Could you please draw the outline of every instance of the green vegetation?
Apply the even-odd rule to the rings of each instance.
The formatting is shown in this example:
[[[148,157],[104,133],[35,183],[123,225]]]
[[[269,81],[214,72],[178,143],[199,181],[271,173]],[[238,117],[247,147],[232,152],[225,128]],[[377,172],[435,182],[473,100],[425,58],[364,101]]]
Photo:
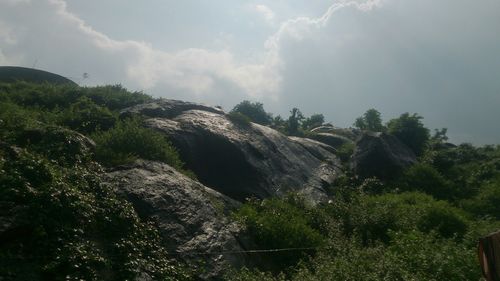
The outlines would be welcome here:
[[[404,190],[417,190],[431,195],[439,199],[452,199],[454,188],[451,182],[438,172],[435,168],[427,164],[419,163],[406,170],[401,178],[400,177],[399,187]]]
[[[285,120],[279,115],[274,118],[272,114],[265,111],[262,103],[245,100],[235,106],[227,115],[230,120],[236,124],[244,126],[248,126],[252,122],[273,127],[275,129],[287,135],[299,136],[303,136],[310,130],[316,127],[323,125],[325,121],[323,114],[314,114],[306,118],[298,108],[293,108],[290,112],[290,116]]]
[[[227,115],[228,119],[235,124],[243,127],[247,127],[251,126],[252,119],[251,119],[246,115],[240,112],[234,111],[233,111],[228,114]]]
[[[163,135],[151,129],[143,127],[140,119],[126,119],[117,123],[115,127],[106,131],[98,132],[91,136],[96,143],[96,149],[95,156],[96,160],[106,166],[110,167],[133,162],[138,159],[154,160],[166,163],[179,170],[182,170],[182,164],[177,152]]]
[[[258,241],[268,241],[267,248],[283,248],[281,236],[285,228],[292,239],[308,241],[302,235],[313,233],[320,235],[313,250],[298,250],[287,252],[287,262],[274,258],[265,261],[264,265],[228,272],[227,280],[479,280],[481,276],[477,255],[477,238],[500,229],[500,146],[475,147],[469,144],[456,146],[447,144],[446,129],[437,130],[432,138],[428,138],[428,130],[422,125],[420,116],[403,114],[401,118],[394,119],[388,124],[389,131],[401,133],[400,138],[407,136],[424,136],[412,148],[419,152],[419,162],[405,171],[399,178],[386,182],[373,178],[362,181],[352,176],[341,177],[330,187],[331,195],[330,202],[312,207],[290,199],[278,199],[248,202],[236,214],[240,222],[245,224],[249,234]],[[349,155],[350,147],[341,147],[339,155]],[[301,248],[304,244],[300,242],[286,245],[292,248]],[[263,238],[261,233],[281,233],[269,238]],[[287,229],[302,229],[302,234]]]
[[[255,268],[232,271],[226,276],[228,280],[434,280],[477,280],[481,277],[476,252],[477,237],[484,235],[500,227],[500,222],[487,219],[480,219],[460,208],[453,202],[438,200],[427,194],[418,192],[387,192],[391,187],[379,182],[359,183],[345,178],[337,184],[334,195],[329,203],[311,207],[299,207],[295,201],[274,199],[261,202],[252,201],[246,204],[236,214],[247,226],[249,234],[256,238],[256,241],[266,241],[267,248],[302,247],[315,244],[315,250],[301,250],[286,252],[287,263],[273,256]],[[378,186],[377,194],[372,194],[374,186]],[[306,243],[302,241],[319,241],[315,243]],[[283,246],[283,241],[293,241]]]
[[[354,124],[355,127],[362,130],[367,130],[375,132],[380,132],[385,130],[385,128],[382,124],[381,114],[375,109],[370,109],[365,112],[363,116],[357,118]]]
[[[315,128],[323,125],[325,121],[324,118],[323,114],[314,114],[309,117],[305,118],[302,123],[302,126],[303,130],[308,131]]]
[[[25,82],[0,83],[0,211],[0,276],[6,280],[133,280],[139,275],[147,275],[156,280],[188,280],[190,273],[185,267],[172,260],[169,254],[162,246],[164,242],[153,225],[149,222],[140,220],[131,205],[101,181],[103,170],[93,159],[107,166],[124,163],[138,157],[166,162],[181,170],[182,165],[176,152],[162,136],[140,126],[140,120],[128,120],[118,121],[118,109],[152,99],[141,93],[131,93],[119,86],[83,88],[72,85],[33,84]],[[94,153],[94,143],[83,134],[92,134],[98,143]]]
[[[395,136],[415,152],[416,155],[422,155],[430,138],[430,134],[428,129],[424,127],[421,121],[424,118],[416,114],[403,113],[399,118],[392,119],[388,122],[387,127],[389,133]]]
[[[230,115],[236,119],[238,115],[235,113],[239,113],[249,118],[250,121],[256,123],[263,125],[267,125],[271,124],[272,116],[264,110],[262,103],[256,102],[252,102],[245,100],[238,104],[231,110]]]
[[[155,280],[186,280],[193,274],[187,267],[173,260],[153,223],[140,219],[129,202],[115,194],[112,188],[101,180],[105,168],[129,163],[139,158],[165,162],[187,175],[176,151],[163,135],[145,127],[140,116],[121,120],[118,113],[123,108],[151,100],[146,94],[129,92],[119,86],[84,88],[68,84],[57,85],[17,82],[0,84],[0,277],[6,280],[133,280],[145,274]],[[404,171],[398,178],[385,182],[373,178],[361,180],[347,172],[328,188],[331,197],[325,202],[314,206],[298,195],[291,194],[285,198],[251,199],[234,212],[233,219],[243,227],[256,249],[289,249],[282,251],[255,253],[261,262],[249,269],[229,269],[224,279],[236,280],[480,280],[480,271],[476,256],[476,238],[500,228],[500,146],[475,147],[469,144],[453,145],[447,143],[446,129],[437,130],[431,138],[419,115],[406,113],[382,126],[379,112],[372,108],[355,122],[363,130],[385,131],[396,136],[419,155],[418,163]],[[307,135],[308,131],[324,122],[323,114],[315,114],[305,118],[297,107],[291,110],[288,120],[267,114],[260,103],[244,102],[227,115],[229,119],[240,127],[250,126],[252,122],[270,125],[290,135]],[[354,149],[351,143],[338,148],[338,154],[345,164]],[[222,211],[223,207],[220,202],[215,205]]]
[[[54,163],[51,159],[25,149],[17,150],[2,143],[0,150],[0,186],[1,208],[8,211],[6,220],[12,224],[7,232],[1,232],[0,273],[4,278],[18,280],[118,280],[133,279],[139,272],[146,273],[159,279],[170,280],[188,279],[185,270],[168,258],[168,254],[161,246],[161,241],[155,228],[146,222],[141,222],[130,204],[123,199],[117,197],[111,189],[101,183],[97,167],[93,166],[92,162],[84,162],[73,165],[62,165]],[[64,146],[64,142],[56,144]]]
[[[235,214],[236,219],[247,226],[247,231],[253,235],[256,244],[259,249],[290,248],[304,248],[321,246],[325,240],[324,236],[320,234],[320,230],[315,220],[314,214],[311,208],[304,203],[300,198],[292,196],[283,200],[274,198],[264,200],[260,202],[256,200],[250,201],[241,208]],[[302,258],[306,257],[304,253],[311,253],[316,251],[312,250],[273,253],[271,256],[264,256],[262,262],[262,266],[270,266],[269,269],[283,268],[295,264]]]
[[[337,150],[337,155],[343,163],[347,163],[349,160],[354,151],[355,147],[354,143],[346,142],[346,143],[340,146]]]

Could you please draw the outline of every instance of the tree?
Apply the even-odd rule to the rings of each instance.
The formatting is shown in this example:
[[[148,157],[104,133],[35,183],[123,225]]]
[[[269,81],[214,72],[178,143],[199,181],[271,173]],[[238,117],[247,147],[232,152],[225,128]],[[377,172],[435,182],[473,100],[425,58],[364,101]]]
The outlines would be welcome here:
[[[443,143],[447,141],[448,141],[448,136],[446,135],[447,133],[447,128],[444,128],[440,129],[434,129],[434,134],[431,139],[434,143]]]
[[[305,130],[310,130],[317,127],[321,126],[324,122],[324,118],[323,114],[314,114],[307,118],[302,122],[302,128]]]
[[[230,113],[234,113],[238,112],[248,117],[252,122],[264,125],[270,125],[272,121],[272,116],[264,110],[262,103],[258,102],[251,102],[247,100],[244,100],[233,108]]]
[[[288,126],[287,130],[289,135],[297,135],[299,132],[299,127],[301,123],[301,122],[304,118],[304,117],[301,112],[298,108],[293,108],[290,112],[291,114],[288,120]]]
[[[380,112],[375,109],[371,109],[367,110],[362,117],[358,117],[353,125],[358,128],[363,130],[367,130],[377,132],[384,131],[385,129],[383,125],[382,126],[382,121]]]
[[[411,115],[408,113],[404,113],[398,118],[393,119],[389,121],[387,125],[389,133],[397,137],[401,141],[414,151],[416,155],[422,155],[423,152],[429,140],[430,136],[429,129],[425,128],[421,121],[424,118],[415,113]]]
[[[273,118],[272,117],[272,122],[271,127],[276,130],[280,131],[281,133],[286,134],[287,121],[280,116],[282,115],[278,115]]]

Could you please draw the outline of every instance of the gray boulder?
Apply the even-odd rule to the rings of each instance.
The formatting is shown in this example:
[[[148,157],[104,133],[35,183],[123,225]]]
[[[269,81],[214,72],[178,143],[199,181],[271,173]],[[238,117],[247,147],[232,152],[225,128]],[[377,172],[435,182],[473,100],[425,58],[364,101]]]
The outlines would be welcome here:
[[[125,109],[121,113],[121,117],[125,117],[133,115],[143,115],[152,117],[167,118],[172,118],[177,116],[183,112],[189,110],[201,110],[218,114],[225,114],[223,110],[217,107],[213,107],[201,104],[194,103],[168,99],[158,99],[153,102],[142,104]]]
[[[232,122],[226,115],[213,110],[197,109],[183,110],[165,102],[157,106],[164,106],[160,112],[170,111],[174,112],[160,115],[150,111],[141,113],[151,118],[145,121],[147,126],[165,134],[177,148],[188,169],[192,170],[197,176],[200,182],[240,202],[249,197],[265,198],[276,195],[280,196],[290,192],[298,192],[315,202],[326,199],[325,186],[330,185],[335,177],[340,173],[340,163],[332,150],[325,145],[311,141],[307,147],[297,139],[292,139],[268,127],[252,123],[248,124],[240,124]],[[124,112],[138,111],[135,107]]]
[[[209,279],[220,275],[229,265],[239,267],[245,264],[247,257],[239,252],[245,249],[242,245],[244,239],[239,240],[238,236],[240,231],[239,226],[231,222],[227,217],[229,211],[237,207],[239,203],[185,176],[166,164],[150,161],[139,160],[132,164],[121,166],[107,173],[107,181],[115,187],[118,193],[125,197],[134,207],[141,219],[152,221],[156,224],[165,243],[165,248],[172,254],[193,265],[202,262],[206,271],[201,274],[201,279]]]
[[[355,150],[350,162],[350,166],[357,176],[362,178],[375,177],[384,180],[395,178],[406,168],[416,163],[416,156],[411,150],[394,136],[384,133],[376,133],[366,132],[357,140]]]

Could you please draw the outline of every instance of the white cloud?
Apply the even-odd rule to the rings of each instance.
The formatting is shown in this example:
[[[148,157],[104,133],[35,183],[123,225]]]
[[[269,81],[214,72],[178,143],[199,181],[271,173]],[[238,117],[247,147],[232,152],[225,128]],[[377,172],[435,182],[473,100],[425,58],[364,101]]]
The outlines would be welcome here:
[[[16,44],[17,41],[14,35],[14,33],[11,27],[4,22],[0,20],[0,40],[6,44],[12,45]]]
[[[0,65],[8,65],[9,63],[5,56],[4,55],[1,49],[0,50]]]
[[[279,49],[280,41],[284,37],[288,37],[297,40],[301,40],[306,36],[312,33],[316,29],[320,29],[324,27],[335,13],[340,10],[346,8],[355,8],[362,11],[369,11],[382,5],[382,0],[368,0],[363,2],[357,1],[342,1],[332,4],[322,16],[314,18],[308,17],[299,17],[292,19],[290,19],[282,23],[278,31],[265,42],[266,47],[272,49]]]
[[[273,24],[274,24],[275,16],[275,14],[273,10],[271,10],[268,6],[261,4],[259,4],[254,6],[255,11],[256,11],[261,14],[268,23]]]
[[[22,22],[31,40],[45,41],[46,46],[33,52],[39,54],[36,59],[46,60],[49,50],[54,57],[50,60],[58,60],[57,55],[70,57],[68,62],[81,63],[80,54],[94,55],[96,58],[82,58],[86,60],[91,60],[92,69],[84,71],[87,72],[112,70],[107,74],[109,79],[115,79],[121,76],[121,83],[126,76],[125,84],[147,90],[157,87],[165,86],[187,90],[197,95],[201,95],[215,91],[216,81],[226,81],[233,84],[250,96],[261,97],[278,91],[280,78],[271,61],[267,60],[263,63],[249,63],[236,59],[232,53],[227,50],[215,51],[198,48],[193,48],[172,52],[166,52],[156,49],[148,43],[130,40],[115,40],[95,30],[75,15],[68,11],[65,1],[59,0],[47,0],[49,5],[38,3],[38,9],[42,9],[40,17],[34,17],[31,22]],[[0,25],[0,41],[7,43],[15,43],[12,32]],[[25,51],[29,51],[28,40],[24,40],[21,47]],[[39,30],[41,25],[45,34],[34,34]],[[17,50],[11,49],[13,57]],[[97,72],[92,77],[101,75]]]
[[[0,0],[0,4],[16,5],[21,4],[27,4],[31,2],[31,0]]]
[[[217,93],[220,82],[231,83],[248,96],[256,99],[263,98],[277,99],[281,89],[283,64],[280,55],[280,41],[282,37],[289,36],[297,39],[307,34],[309,28],[320,28],[336,10],[346,7],[354,6],[359,9],[370,8],[378,1],[370,0],[365,4],[350,2],[332,5],[325,14],[318,18],[298,18],[284,22],[276,33],[267,40],[267,47],[259,59],[250,61],[237,57],[228,49],[217,51],[199,48],[192,48],[171,52],[167,52],[154,48],[151,44],[132,40],[116,40],[94,29],[74,14],[68,11],[66,2],[62,0],[46,0],[32,3],[31,13],[39,12],[27,22],[17,22],[16,31],[9,30],[7,25],[0,23],[0,39],[3,43],[12,44],[19,42],[21,49],[11,48],[6,54],[13,57],[22,55],[22,52],[32,52],[25,63],[29,64],[36,60],[43,64],[54,64],[58,56],[69,63],[79,64],[86,68],[81,72],[93,72],[94,82],[107,81],[112,83],[114,79],[126,85],[147,90],[164,87],[187,90],[197,96]],[[266,5],[256,5],[255,9],[264,15],[267,20],[272,21],[275,17],[274,12]],[[33,41],[38,41],[38,48],[30,50]],[[8,0],[9,3],[28,3],[28,1]],[[13,33],[22,31],[19,38],[14,38]],[[18,9],[19,14],[25,10]],[[83,58],[80,56],[96,56]],[[45,42],[41,47],[39,42]],[[31,16],[26,14],[26,19]]]
[[[57,35],[56,41],[66,41],[69,34],[84,43],[81,45],[94,48],[93,52],[100,52],[108,59],[110,66],[115,68],[124,67],[121,71],[133,84],[146,90],[163,85],[175,88],[185,89],[199,95],[213,91],[218,80],[227,81],[234,84],[249,96],[255,98],[270,97],[276,99],[279,92],[282,80],[281,74],[282,66],[279,51],[279,40],[285,34],[294,37],[302,36],[312,26],[321,27],[335,11],[343,7],[354,6],[358,8],[364,8],[362,4],[351,2],[333,5],[324,15],[318,18],[300,18],[288,21],[282,24],[278,32],[268,40],[266,54],[262,56],[261,60],[249,62],[235,56],[228,50],[215,51],[197,48],[186,49],[175,52],[166,52],[156,49],[147,43],[130,40],[121,41],[112,39],[104,34],[95,30],[75,15],[69,12],[65,0],[48,0],[49,6],[44,8],[53,10],[55,14],[51,22],[31,23],[41,25],[53,25],[46,27],[47,33],[56,25],[68,27]],[[256,10],[260,12],[269,20],[274,20],[274,12],[265,5],[256,5]],[[14,42],[9,32],[1,32],[5,42]],[[121,61],[115,65],[111,65],[114,60]],[[73,52],[78,53],[77,47]],[[120,68],[113,71],[120,72]],[[368,1],[374,3],[379,1]]]

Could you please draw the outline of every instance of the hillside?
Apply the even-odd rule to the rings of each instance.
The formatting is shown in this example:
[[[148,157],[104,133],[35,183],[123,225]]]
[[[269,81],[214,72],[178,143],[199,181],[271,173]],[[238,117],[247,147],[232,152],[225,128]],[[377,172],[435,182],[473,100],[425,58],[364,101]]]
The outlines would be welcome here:
[[[54,84],[70,84],[76,87],[76,83],[65,77],[49,72],[41,70],[30,68],[21,67],[13,66],[0,66],[0,82],[11,82],[22,81],[34,83],[41,83],[46,82]]]
[[[141,92],[130,92],[120,86],[81,87],[70,83],[42,83],[4,80],[0,84],[0,280],[416,280],[479,280],[481,276],[476,250],[477,238],[500,228],[500,146],[475,147],[469,144],[455,145],[447,142],[446,130],[437,131],[432,137],[416,115],[404,114],[384,125],[371,110],[355,122],[358,128],[339,128],[323,123],[320,114],[305,118],[295,109],[287,120],[274,118],[263,110],[262,104],[243,103],[228,113],[216,107],[181,101],[153,98]]]

